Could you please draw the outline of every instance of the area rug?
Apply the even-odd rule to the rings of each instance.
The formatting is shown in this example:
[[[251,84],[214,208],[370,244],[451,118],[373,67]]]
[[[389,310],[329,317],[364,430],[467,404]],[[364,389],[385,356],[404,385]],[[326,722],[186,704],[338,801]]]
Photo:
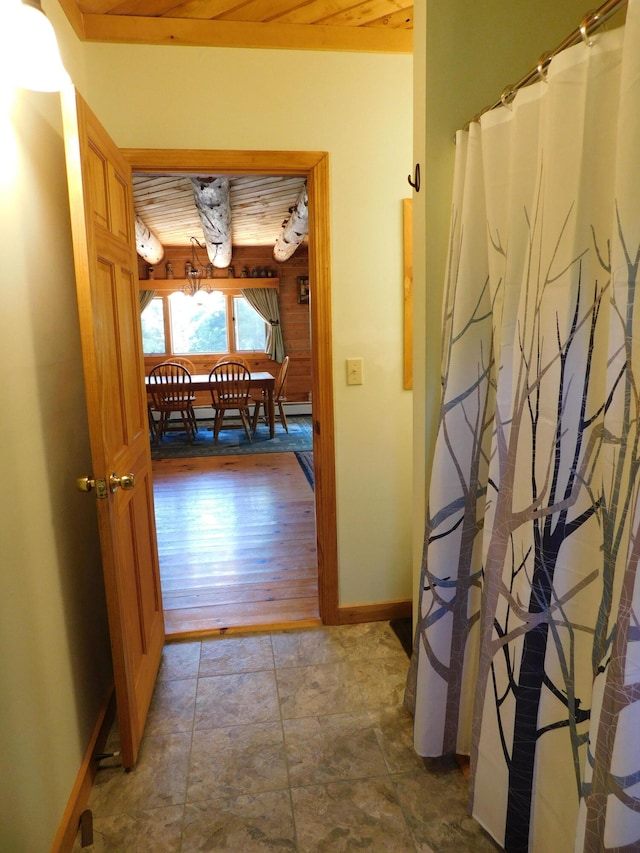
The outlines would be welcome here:
[[[210,456],[217,456],[280,452],[304,452],[312,450],[313,443],[311,415],[300,415],[287,417],[289,430],[288,434],[280,423],[276,423],[274,439],[270,439],[268,426],[260,424],[250,443],[241,425],[225,420],[216,445],[213,440],[213,420],[202,420],[198,422],[198,433],[193,443],[189,443],[183,431],[170,431],[165,435],[160,443],[151,445],[151,456],[153,460]]]
[[[294,453],[302,469],[311,488],[314,489],[314,478],[313,455],[313,451],[298,451]]]

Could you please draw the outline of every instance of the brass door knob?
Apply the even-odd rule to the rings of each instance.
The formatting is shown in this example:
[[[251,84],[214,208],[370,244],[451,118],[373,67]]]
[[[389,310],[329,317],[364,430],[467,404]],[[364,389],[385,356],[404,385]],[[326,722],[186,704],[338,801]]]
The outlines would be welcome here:
[[[94,488],[96,484],[95,478],[85,476],[77,479],[76,482],[78,490],[84,492],[91,492]]]
[[[133,489],[135,485],[135,476],[133,473],[125,474],[119,477],[113,472],[110,477],[109,480],[111,491],[115,492],[118,487],[125,491]]]
[[[79,491],[86,493],[95,491],[96,498],[101,500],[108,497],[108,492],[105,478],[95,478],[91,476],[86,476],[77,478],[76,485]]]

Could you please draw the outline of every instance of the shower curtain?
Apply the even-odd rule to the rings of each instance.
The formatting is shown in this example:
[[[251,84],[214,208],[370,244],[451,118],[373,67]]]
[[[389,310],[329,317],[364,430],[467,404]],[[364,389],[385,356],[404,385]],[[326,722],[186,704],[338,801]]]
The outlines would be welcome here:
[[[625,28],[597,34],[554,57],[544,77],[458,134],[443,319],[442,405],[429,493],[419,611],[409,696],[413,704],[416,751],[423,757],[462,752],[471,756],[470,803],[472,814],[509,853],[553,853],[640,850],[640,580],[636,579],[640,546],[640,308],[635,297],[640,259],[640,0],[630,0]]]

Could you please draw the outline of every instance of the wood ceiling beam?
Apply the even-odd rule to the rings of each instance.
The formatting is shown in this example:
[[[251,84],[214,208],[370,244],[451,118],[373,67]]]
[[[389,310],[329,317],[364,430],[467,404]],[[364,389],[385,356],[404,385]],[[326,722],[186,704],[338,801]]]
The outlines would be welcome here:
[[[413,49],[413,30],[376,27],[345,27],[333,26],[176,19],[172,18],[152,18],[122,15],[101,15],[83,14],[82,19],[82,33],[76,31],[82,40],[139,44],[285,49],[394,53],[411,53]],[[76,5],[71,0],[59,0],[73,27],[77,15],[70,15],[68,11]]]

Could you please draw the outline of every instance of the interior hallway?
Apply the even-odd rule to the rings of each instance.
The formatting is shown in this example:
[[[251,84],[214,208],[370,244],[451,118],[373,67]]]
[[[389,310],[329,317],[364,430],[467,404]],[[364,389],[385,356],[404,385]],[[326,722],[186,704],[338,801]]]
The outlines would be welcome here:
[[[138,765],[129,775],[104,760],[88,804],[94,815],[94,844],[84,850],[130,853],[190,853],[194,851],[285,851],[338,853],[349,850],[481,853],[498,849],[466,812],[467,783],[456,764],[427,769],[413,751],[411,718],[401,705],[409,660],[387,621],[357,625],[263,632],[168,644],[165,649]],[[117,731],[113,731],[108,746],[117,748]],[[73,853],[82,851],[78,839]]]

